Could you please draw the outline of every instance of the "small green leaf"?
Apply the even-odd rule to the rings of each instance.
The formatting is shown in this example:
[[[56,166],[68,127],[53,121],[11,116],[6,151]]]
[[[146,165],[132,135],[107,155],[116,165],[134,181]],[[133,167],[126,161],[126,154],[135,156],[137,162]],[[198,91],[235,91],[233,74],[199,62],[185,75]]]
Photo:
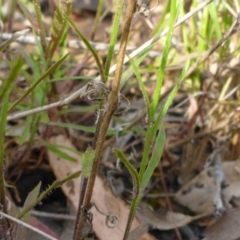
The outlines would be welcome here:
[[[155,169],[158,165],[161,158],[164,146],[165,140],[165,134],[164,127],[161,125],[159,128],[158,136],[157,137],[152,155],[147,167],[144,173],[143,178],[141,184],[141,189],[145,189]]]
[[[41,183],[40,181],[39,183],[28,195],[24,203],[24,205],[21,211],[18,215],[20,214],[33,204],[35,204],[36,201],[40,191]],[[27,229],[20,225],[18,225],[16,235],[16,240],[26,239]],[[28,211],[21,217],[23,217],[22,220],[23,222],[28,223],[30,219],[30,212]]]
[[[95,150],[94,150],[90,147],[89,146],[82,156],[82,173],[85,178],[89,178],[92,168],[92,165],[94,160],[95,154]]]
[[[29,193],[24,203],[23,209],[27,208],[29,206],[36,201],[37,198],[40,192],[41,182],[39,182],[39,184],[30,192]],[[30,218],[30,213],[29,216]],[[25,216],[26,218],[26,215]]]
[[[38,196],[36,200],[29,205],[21,212],[17,215],[17,219],[20,219],[27,213],[37,204],[43,200],[53,189],[61,187],[63,183],[64,183],[69,180],[79,177],[81,173],[81,171],[77,171],[77,172],[70,174],[68,176],[61,180],[57,180],[53,182],[51,186],[50,186]]]

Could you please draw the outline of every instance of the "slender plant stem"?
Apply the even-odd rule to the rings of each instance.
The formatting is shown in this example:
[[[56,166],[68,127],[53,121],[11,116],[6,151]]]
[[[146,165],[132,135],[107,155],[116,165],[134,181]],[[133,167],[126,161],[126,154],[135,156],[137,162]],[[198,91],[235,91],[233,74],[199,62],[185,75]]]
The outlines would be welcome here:
[[[103,114],[102,122],[100,126],[99,133],[95,133],[98,135],[96,143],[95,156],[90,177],[88,183],[83,205],[78,208],[85,209],[89,209],[90,203],[92,197],[93,189],[98,169],[99,164],[104,146],[104,143],[109,125],[112,117],[117,107],[119,99],[119,90],[125,53],[127,45],[130,28],[133,16],[136,9],[136,0],[134,1],[128,1],[128,3],[123,32],[121,39],[120,48],[118,56],[118,60],[115,74],[114,79],[112,83],[111,89],[112,89],[109,99],[108,103],[108,107]],[[77,222],[76,222],[74,234],[74,240],[82,239],[82,232],[84,225],[84,221],[86,217],[85,213],[80,210],[80,215]],[[117,4],[121,4],[124,0],[120,0]]]
[[[144,148],[143,155],[140,168],[139,173],[139,181],[142,182],[143,176],[148,163],[149,150],[151,146],[153,140],[154,134],[153,136],[153,131],[151,126],[149,126],[147,132]],[[152,124],[151,122],[150,124]]]
[[[141,196],[139,196],[139,192],[138,192],[136,197],[133,200],[131,206],[130,212],[128,216],[128,219],[126,227],[124,234],[123,240],[127,240],[130,233],[132,223],[136,213],[136,211],[140,201],[141,201]]]

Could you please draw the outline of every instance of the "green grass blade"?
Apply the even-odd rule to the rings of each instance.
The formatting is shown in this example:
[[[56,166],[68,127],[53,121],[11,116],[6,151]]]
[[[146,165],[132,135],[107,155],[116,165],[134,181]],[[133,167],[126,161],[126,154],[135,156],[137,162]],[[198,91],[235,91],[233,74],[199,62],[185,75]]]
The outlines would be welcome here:
[[[172,102],[179,88],[180,87],[185,75],[186,75],[186,72],[189,67],[190,63],[190,61],[187,61],[183,69],[179,79],[174,88],[171,92],[165,103],[160,112],[158,115],[158,116],[154,125],[154,132],[156,132],[158,128],[158,127],[161,122],[163,118],[166,114],[168,109]]]
[[[162,13],[157,24],[157,25],[154,30],[152,34],[152,36],[153,36],[157,35],[160,31],[165,20],[166,16],[170,9],[170,7],[171,1],[168,1],[163,12]]]
[[[13,42],[18,38],[21,36],[25,35],[25,34],[31,30],[27,29],[25,30],[19,31],[14,33],[11,38],[0,44],[0,52],[2,52]]]
[[[222,37],[222,32],[221,23],[218,18],[219,4],[219,3],[217,4],[210,4],[208,7],[209,13],[211,17],[213,24],[212,23],[215,34],[216,32],[216,37],[217,39],[221,39]]]
[[[103,13],[104,4],[105,0],[99,0],[97,11],[94,23],[93,31],[92,33],[91,40],[94,40],[95,34],[99,25],[101,17],[102,11]]]
[[[101,61],[96,51],[92,46],[91,44],[85,36],[81,33],[77,27],[69,17],[65,13],[64,16],[65,18],[69,24],[73,29],[75,31],[79,38],[81,38],[84,43],[88,49],[92,54],[94,58],[98,68],[100,74],[103,82],[106,82],[105,79],[104,71],[102,66]]]
[[[136,170],[130,162],[128,158],[125,155],[120,149],[114,149],[114,152],[117,157],[117,158],[121,159],[128,170],[132,178],[133,186],[133,193],[139,193],[140,187],[138,174]],[[132,196],[135,197],[137,196]]]
[[[50,147],[52,146],[56,148],[60,148],[62,150],[66,150],[71,152],[74,153],[81,155],[82,155],[82,152],[79,151],[74,148],[61,145],[57,144],[51,144],[45,141],[41,141],[41,144],[44,144],[42,145],[47,147],[50,146]]]
[[[22,58],[23,57],[19,57],[12,65],[10,70],[10,74],[7,79],[3,80],[3,85],[0,89],[0,104],[3,100],[3,98],[5,98],[14,81],[16,80],[23,63]]]
[[[51,74],[53,74],[56,69],[62,64],[67,57],[68,57],[69,53],[68,53],[61,58],[48,69],[34,84],[24,93],[22,97],[21,97],[17,100],[13,104],[10,108],[9,111],[10,111],[15,108],[18,104],[32,92],[37,85],[41,82],[47,77]]]
[[[76,159],[68,154],[66,152],[59,149],[60,147],[56,145],[52,144],[46,144],[48,149],[55,154],[61,158],[72,162],[76,162]]]
[[[138,81],[138,83],[142,92],[143,96],[146,106],[148,114],[148,120],[150,116],[150,103],[148,95],[145,87],[140,73],[134,61],[130,58],[129,59],[131,64],[133,68],[133,70],[135,74]]]
[[[20,70],[22,65],[22,61],[21,58],[20,58],[15,61],[14,61],[10,70],[10,74],[7,79],[5,79],[3,84],[6,85],[1,88],[5,91],[0,93],[2,93],[2,103],[0,111],[0,200],[1,210],[5,213],[7,213],[8,209],[7,210],[6,195],[5,190],[4,169],[4,155],[5,151],[4,147],[5,143],[5,134],[7,121],[7,117],[8,107],[10,95],[12,88],[13,83],[16,79]],[[7,220],[2,219],[1,221],[7,222],[6,223],[6,227],[3,228],[3,230],[10,225],[9,221]],[[8,237],[12,238],[11,233],[10,231],[10,236]]]
[[[114,17],[111,34],[110,45],[108,50],[107,59],[106,57],[105,72],[105,78],[106,76],[105,82],[107,82],[110,68],[114,52],[114,50],[116,43],[118,35],[119,28],[121,20],[122,13],[123,11],[124,1],[122,0],[117,0],[116,6],[116,13],[114,16]]]
[[[150,179],[155,169],[158,165],[161,158],[164,147],[165,139],[166,138],[165,135],[164,127],[162,125],[159,127],[159,131],[156,140],[152,155],[147,166],[146,170],[145,170],[141,184],[141,189],[143,189],[144,190],[149,182]]]
[[[133,67],[131,64],[128,69],[124,71],[124,74],[123,72],[122,77],[120,85],[120,89],[122,89],[124,85],[125,85],[133,71]],[[152,46],[149,47],[142,51],[138,58],[134,61],[136,67],[138,67],[146,57],[151,50],[152,48]]]
[[[178,6],[177,8],[176,0],[172,0],[171,2],[170,21],[168,33],[163,52],[163,55],[161,61],[160,68],[158,73],[156,87],[153,96],[153,100],[151,105],[150,116],[150,121],[153,122],[157,107],[158,107],[159,100],[160,98],[161,90],[163,82],[165,70],[167,63],[169,53],[171,45],[172,36],[174,28],[174,24],[177,17],[177,12]]]

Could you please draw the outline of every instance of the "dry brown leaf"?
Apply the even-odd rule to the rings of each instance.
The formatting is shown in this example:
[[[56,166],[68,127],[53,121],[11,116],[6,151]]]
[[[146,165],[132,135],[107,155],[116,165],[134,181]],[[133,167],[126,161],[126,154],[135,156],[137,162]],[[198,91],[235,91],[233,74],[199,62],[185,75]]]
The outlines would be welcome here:
[[[217,222],[206,229],[204,235],[210,240],[236,240],[240,238],[240,227],[239,229],[240,223],[240,209],[233,209],[223,215]]]
[[[213,199],[216,193],[217,189],[215,185],[214,178],[209,176],[211,174],[212,170],[213,169],[204,169],[203,171],[192,180],[188,183],[183,186],[177,193],[175,197],[178,203],[179,203],[184,206],[189,208],[192,211],[199,214],[209,212],[213,212],[215,209],[213,205]]]
[[[117,215],[119,221],[117,227],[113,229],[108,228],[105,223],[105,217],[99,214],[94,208],[92,209],[93,217],[93,229],[96,234],[100,240],[104,240],[108,239],[111,235],[111,239],[118,240],[122,240],[128,216],[129,212],[129,208],[121,199],[114,196],[110,190],[105,187],[102,180],[97,176],[95,183],[92,200],[102,212],[110,212]],[[66,153],[76,159],[76,162],[72,162],[62,159],[52,152],[48,150],[49,161],[55,174],[57,179],[62,179],[68,175],[77,171],[81,170],[81,158],[78,154],[68,150],[63,149]],[[79,195],[80,178],[70,181],[62,186],[63,191],[72,204],[77,212]],[[55,144],[70,148],[75,149],[73,145],[68,138],[62,135],[58,135],[49,139],[49,144]],[[140,239],[145,240],[152,240],[155,238],[148,234],[144,234]],[[140,224],[136,218],[135,218],[132,225],[132,229],[137,228]]]
[[[223,164],[223,168],[226,179],[229,186],[224,189],[223,192],[224,195],[227,201],[229,202],[233,197],[240,198],[240,161],[235,161],[231,162],[224,162]]]
[[[176,200],[182,205],[189,208],[192,211],[199,214],[210,212],[214,212],[215,208],[213,205],[213,200],[217,190],[215,182],[213,177],[213,169],[214,168],[210,167],[205,169],[193,179],[182,187],[176,194]],[[234,197],[240,197],[240,188],[239,190],[240,182],[240,161],[235,161],[233,162],[223,162],[222,164],[224,175],[225,173],[225,178],[228,184],[228,187],[224,188],[222,192],[227,203]]]
[[[166,211],[161,213],[158,213],[152,210],[150,206],[147,204],[142,202],[139,207],[139,209],[137,215],[139,218],[142,224],[148,224],[152,229],[165,230],[169,230],[185,226],[193,221],[197,220],[206,216],[206,214],[202,215],[194,216],[195,217],[184,215],[184,214]]]

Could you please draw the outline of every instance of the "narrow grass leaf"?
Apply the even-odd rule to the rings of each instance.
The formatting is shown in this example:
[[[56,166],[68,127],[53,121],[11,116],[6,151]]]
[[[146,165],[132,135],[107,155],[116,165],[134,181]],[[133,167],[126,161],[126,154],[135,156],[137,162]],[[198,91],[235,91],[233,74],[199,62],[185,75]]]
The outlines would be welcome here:
[[[95,154],[95,150],[94,150],[90,147],[89,146],[82,156],[82,173],[85,178],[89,178],[90,174],[91,174],[92,166],[94,160]]]
[[[165,133],[163,125],[162,124],[159,128],[159,131],[156,140],[152,155],[147,166],[146,170],[145,170],[141,184],[141,189],[143,189],[144,190],[149,182],[150,179],[155,169],[158,165],[161,158],[164,147],[165,139]]]
[[[26,33],[30,31],[30,29],[24,29],[26,30],[19,31],[12,34],[11,38],[0,44],[0,52],[2,52],[13,42],[18,38],[21,36],[25,35]]]
[[[49,68],[37,81],[25,92],[22,97],[21,97],[17,100],[15,102],[10,108],[9,111],[11,111],[13,109],[24,99],[34,90],[35,87],[47,77],[51,74],[53,74],[56,69],[62,64],[67,57],[68,57],[69,53],[68,53],[61,58],[55,63],[50,67]]]
[[[112,27],[110,43],[106,60],[105,69],[105,78],[106,76],[105,82],[107,82],[110,68],[114,52],[114,50],[117,40],[119,28],[121,20],[123,10],[124,2],[123,0],[117,0],[116,5],[116,13],[115,13],[113,22]]]
[[[208,6],[209,12],[210,15],[212,20],[213,24],[210,25],[212,25],[212,29],[216,34],[216,39],[221,39],[222,37],[222,30],[221,23],[218,18],[219,7],[219,3],[215,4],[211,4]],[[209,36],[212,37],[212,35]],[[210,38],[209,40],[211,40]]]
[[[146,57],[151,50],[152,48],[152,46],[150,46],[148,47],[142,51],[138,58],[134,61],[136,67],[140,67],[139,66]],[[123,75],[122,76],[120,87],[120,89],[122,89],[124,85],[125,85],[129,78],[130,75],[131,77],[133,70],[133,68],[131,64],[128,69],[124,71]]]
[[[42,144],[47,147],[50,146],[52,146],[56,148],[61,148],[62,150],[64,149],[71,152],[81,155],[82,155],[82,152],[79,151],[74,148],[61,145],[62,144],[58,145],[60,144],[51,144],[45,141],[41,141],[41,145]]]
[[[13,61],[10,71],[10,75],[4,80],[1,93],[1,97],[2,103],[0,111],[0,201],[1,211],[7,214],[8,210],[7,207],[8,205],[6,201],[6,191],[5,187],[4,170],[4,157],[5,151],[4,147],[5,143],[5,134],[7,122],[7,114],[10,97],[10,95],[12,88],[13,83],[16,79],[21,68],[22,64],[22,63],[21,57],[15,61]],[[4,220],[7,226],[11,226],[10,222],[6,219]],[[9,234],[9,238],[12,239],[12,233],[10,230]],[[2,229],[7,231],[6,226]]]
[[[163,83],[165,70],[167,63],[169,53],[171,45],[173,30],[174,32],[174,24],[177,17],[177,7],[176,0],[172,0],[171,3],[170,19],[169,28],[165,44],[161,61],[160,68],[158,73],[156,87],[154,92],[153,99],[151,106],[150,117],[150,121],[153,122],[154,120],[155,113],[158,106],[159,101],[161,92],[162,85]]]
[[[103,82],[106,82],[105,79],[104,71],[102,66],[100,58],[99,58],[97,53],[95,49],[93,48],[91,44],[85,36],[80,32],[78,28],[69,17],[65,13],[64,16],[65,18],[69,24],[73,29],[75,31],[79,38],[81,38],[84,43],[88,49],[92,54],[94,58],[96,63]]]
[[[27,207],[32,205],[36,200],[39,194],[41,185],[41,182],[39,182],[39,184],[30,192],[29,193],[24,203],[24,205],[22,209],[21,208],[21,212],[27,208]],[[16,240],[19,240],[26,239],[27,229],[24,227],[20,225],[19,224],[17,229],[16,236]],[[30,212],[27,212],[23,217],[22,221],[26,223],[28,223],[30,218]]]
[[[160,16],[160,17],[156,26],[152,34],[152,36],[154,36],[158,34],[163,27],[162,26],[163,24],[166,20],[166,16],[170,10],[170,7],[171,1],[168,1],[166,5],[164,10]]]
[[[95,35],[100,22],[102,11],[103,13],[104,4],[105,0],[99,0],[98,5],[98,6],[96,14],[94,23],[93,30],[91,38],[91,40],[94,40]]]
[[[3,85],[0,89],[0,103],[2,102],[3,98],[5,98],[7,95],[8,91],[10,91],[12,85],[15,80],[16,80],[23,63],[22,58],[23,57],[19,57],[11,64],[10,75],[7,77],[8,78],[3,80]]]
[[[7,120],[7,116],[9,100],[13,82],[15,81],[21,68],[22,64],[21,58],[20,58],[15,61],[14,60],[10,70],[10,74],[7,79],[5,79],[3,84],[6,85],[2,87],[2,91],[4,88],[4,92],[1,91],[2,103],[0,111],[0,201],[1,211],[5,212],[6,214],[8,210],[7,208],[5,188],[4,171],[4,155],[5,151],[4,147],[5,143],[5,133]],[[9,238],[13,239],[12,238],[12,234],[10,231]],[[7,225],[9,225],[10,224],[8,220],[6,220]]]
[[[190,60],[188,61],[187,61],[182,71],[179,79],[174,88],[171,92],[167,99],[158,116],[154,125],[154,131],[156,131],[163,118],[166,114],[177,92],[180,87],[185,75],[186,75],[186,71],[188,70],[190,64]]]
[[[136,193],[134,192],[139,192],[140,189],[139,178],[137,171],[134,167],[130,162],[128,158],[125,155],[120,149],[114,149],[114,154],[115,152],[116,157],[123,161],[124,164],[128,170],[132,178],[133,186],[133,192]]]
[[[148,120],[150,116],[150,103],[148,95],[145,87],[140,73],[134,61],[130,58],[129,59],[131,64],[133,68],[133,70],[135,74],[138,81],[138,83],[142,92],[145,103],[147,109],[148,115]]]
[[[59,149],[59,146],[56,146],[52,144],[48,144],[47,147],[47,148],[61,158],[72,162],[76,162],[76,159],[65,152]]]

